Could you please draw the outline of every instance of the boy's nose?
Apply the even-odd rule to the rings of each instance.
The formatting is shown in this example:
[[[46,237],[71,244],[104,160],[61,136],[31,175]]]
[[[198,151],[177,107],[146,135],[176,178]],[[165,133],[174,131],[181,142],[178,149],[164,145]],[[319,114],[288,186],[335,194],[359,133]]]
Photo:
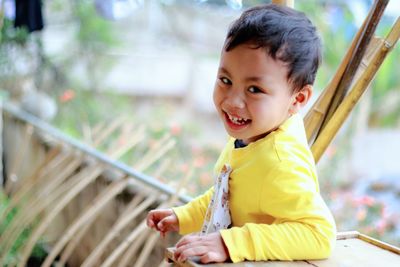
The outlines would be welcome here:
[[[245,102],[242,96],[241,95],[234,92],[233,92],[227,96],[226,101],[225,101],[228,107],[228,108],[233,109],[241,109],[245,107]]]

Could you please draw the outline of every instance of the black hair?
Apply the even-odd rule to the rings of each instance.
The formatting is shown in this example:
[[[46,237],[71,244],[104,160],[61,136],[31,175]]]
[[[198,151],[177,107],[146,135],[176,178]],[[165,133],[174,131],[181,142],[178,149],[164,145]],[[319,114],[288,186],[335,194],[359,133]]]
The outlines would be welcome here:
[[[292,85],[294,91],[298,91],[305,85],[314,83],[315,78],[321,59],[321,41],[315,27],[305,14],[284,6],[272,4],[268,4],[251,8],[245,11],[231,26],[227,35],[224,50],[229,51],[242,44],[248,44],[255,45],[255,48],[263,48],[273,59],[277,59],[287,64],[288,70],[287,79]]]

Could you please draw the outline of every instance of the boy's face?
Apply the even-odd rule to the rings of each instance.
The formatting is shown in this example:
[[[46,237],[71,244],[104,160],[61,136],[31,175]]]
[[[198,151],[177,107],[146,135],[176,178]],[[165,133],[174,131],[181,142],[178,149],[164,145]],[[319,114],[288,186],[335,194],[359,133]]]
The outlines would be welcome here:
[[[224,50],[222,53],[216,82],[214,90],[214,103],[219,114],[229,135],[237,139],[241,139],[247,144],[255,141],[265,136],[272,131],[278,128],[291,114],[297,111],[298,104],[296,100],[297,93],[292,94],[292,88],[287,79],[287,68],[283,62],[272,59],[263,48],[254,49],[250,45],[244,44],[236,47],[228,52]]]

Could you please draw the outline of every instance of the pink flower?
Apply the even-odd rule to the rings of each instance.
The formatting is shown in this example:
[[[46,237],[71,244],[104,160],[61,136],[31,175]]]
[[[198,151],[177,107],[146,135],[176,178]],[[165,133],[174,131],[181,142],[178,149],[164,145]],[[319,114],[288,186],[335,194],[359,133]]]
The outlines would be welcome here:
[[[200,168],[204,166],[206,163],[206,161],[204,157],[202,156],[198,156],[200,157],[196,157],[194,161],[194,165],[196,168]]]
[[[175,123],[171,125],[170,128],[170,133],[175,136],[179,135],[180,133],[181,135],[182,130],[181,126],[177,124],[176,125]]]
[[[366,206],[370,207],[374,205],[376,202],[375,198],[374,198],[370,196],[365,195],[354,199],[353,202],[358,206],[363,205],[361,206]]]
[[[75,92],[71,89],[67,89],[69,90],[65,90],[62,95],[61,95],[59,99],[60,99],[60,102],[64,103],[68,102],[74,98],[75,98]]]
[[[365,219],[367,215],[367,210],[368,209],[362,208],[358,210],[356,214],[356,217],[358,221],[361,221],[365,220]]]
[[[385,231],[387,227],[387,222],[385,220],[381,219],[382,220],[379,220],[376,226],[377,231],[380,235],[384,234]]]

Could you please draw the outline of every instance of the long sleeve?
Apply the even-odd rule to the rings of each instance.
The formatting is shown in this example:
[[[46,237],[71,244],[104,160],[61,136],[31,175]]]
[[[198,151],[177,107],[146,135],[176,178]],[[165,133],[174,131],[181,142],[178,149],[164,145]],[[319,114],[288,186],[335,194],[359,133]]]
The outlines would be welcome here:
[[[202,195],[194,199],[185,205],[178,207],[173,208],[173,212],[174,211],[178,219],[179,223],[179,234],[186,234],[194,232],[200,232],[208,206],[214,191],[212,187]]]
[[[216,164],[214,172],[218,174],[225,163],[232,168],[229,178],[229,209],[232,221],[232,229],[219,230],[233,262],[238,262],[246,260],[258,261],[265,260],[292,260],[321,259],[329,256],[335,244],[336,234],[336,226],[331,213],[320,195],[315,165],[311,152],[308,146],[301,116],[295,115],[290,118],[275,131],[243,148],[235,148],[233,138],[227,143]],[[181,234],[200,231],[208,205],[213,194],[213,188],[183,207],[174,209],[179,221]]]
[[[335,223],[328,209],[320,196],[318,187],[310,174],[308,169],[292,162],[282,162],[270,170],[265,179],[265,183],[262,187],[259,208],[260,213],[276,218],[272,224],[252,223],[246,223],[242,226],[220,231],[228,250],[232,261],[237,262],[245,260],[278,260],[317,259],[325,258],[329,256],[334,246],[336,233]]]
[[[187,204],[182,206],[173,208],[174,211],[178,218],[180,231],[179,232],[181,235],[201,231],[203,224],[205,215],[209,204],[213,195],[214,191],[214,187],[212,187],[202,195],[194,199]],[[214,176],[219,175],[222,168],[228,156],[229,152],[233,146],[233,139],[231,139],[226,145],[219,157],[215,165],[214,170]]]

